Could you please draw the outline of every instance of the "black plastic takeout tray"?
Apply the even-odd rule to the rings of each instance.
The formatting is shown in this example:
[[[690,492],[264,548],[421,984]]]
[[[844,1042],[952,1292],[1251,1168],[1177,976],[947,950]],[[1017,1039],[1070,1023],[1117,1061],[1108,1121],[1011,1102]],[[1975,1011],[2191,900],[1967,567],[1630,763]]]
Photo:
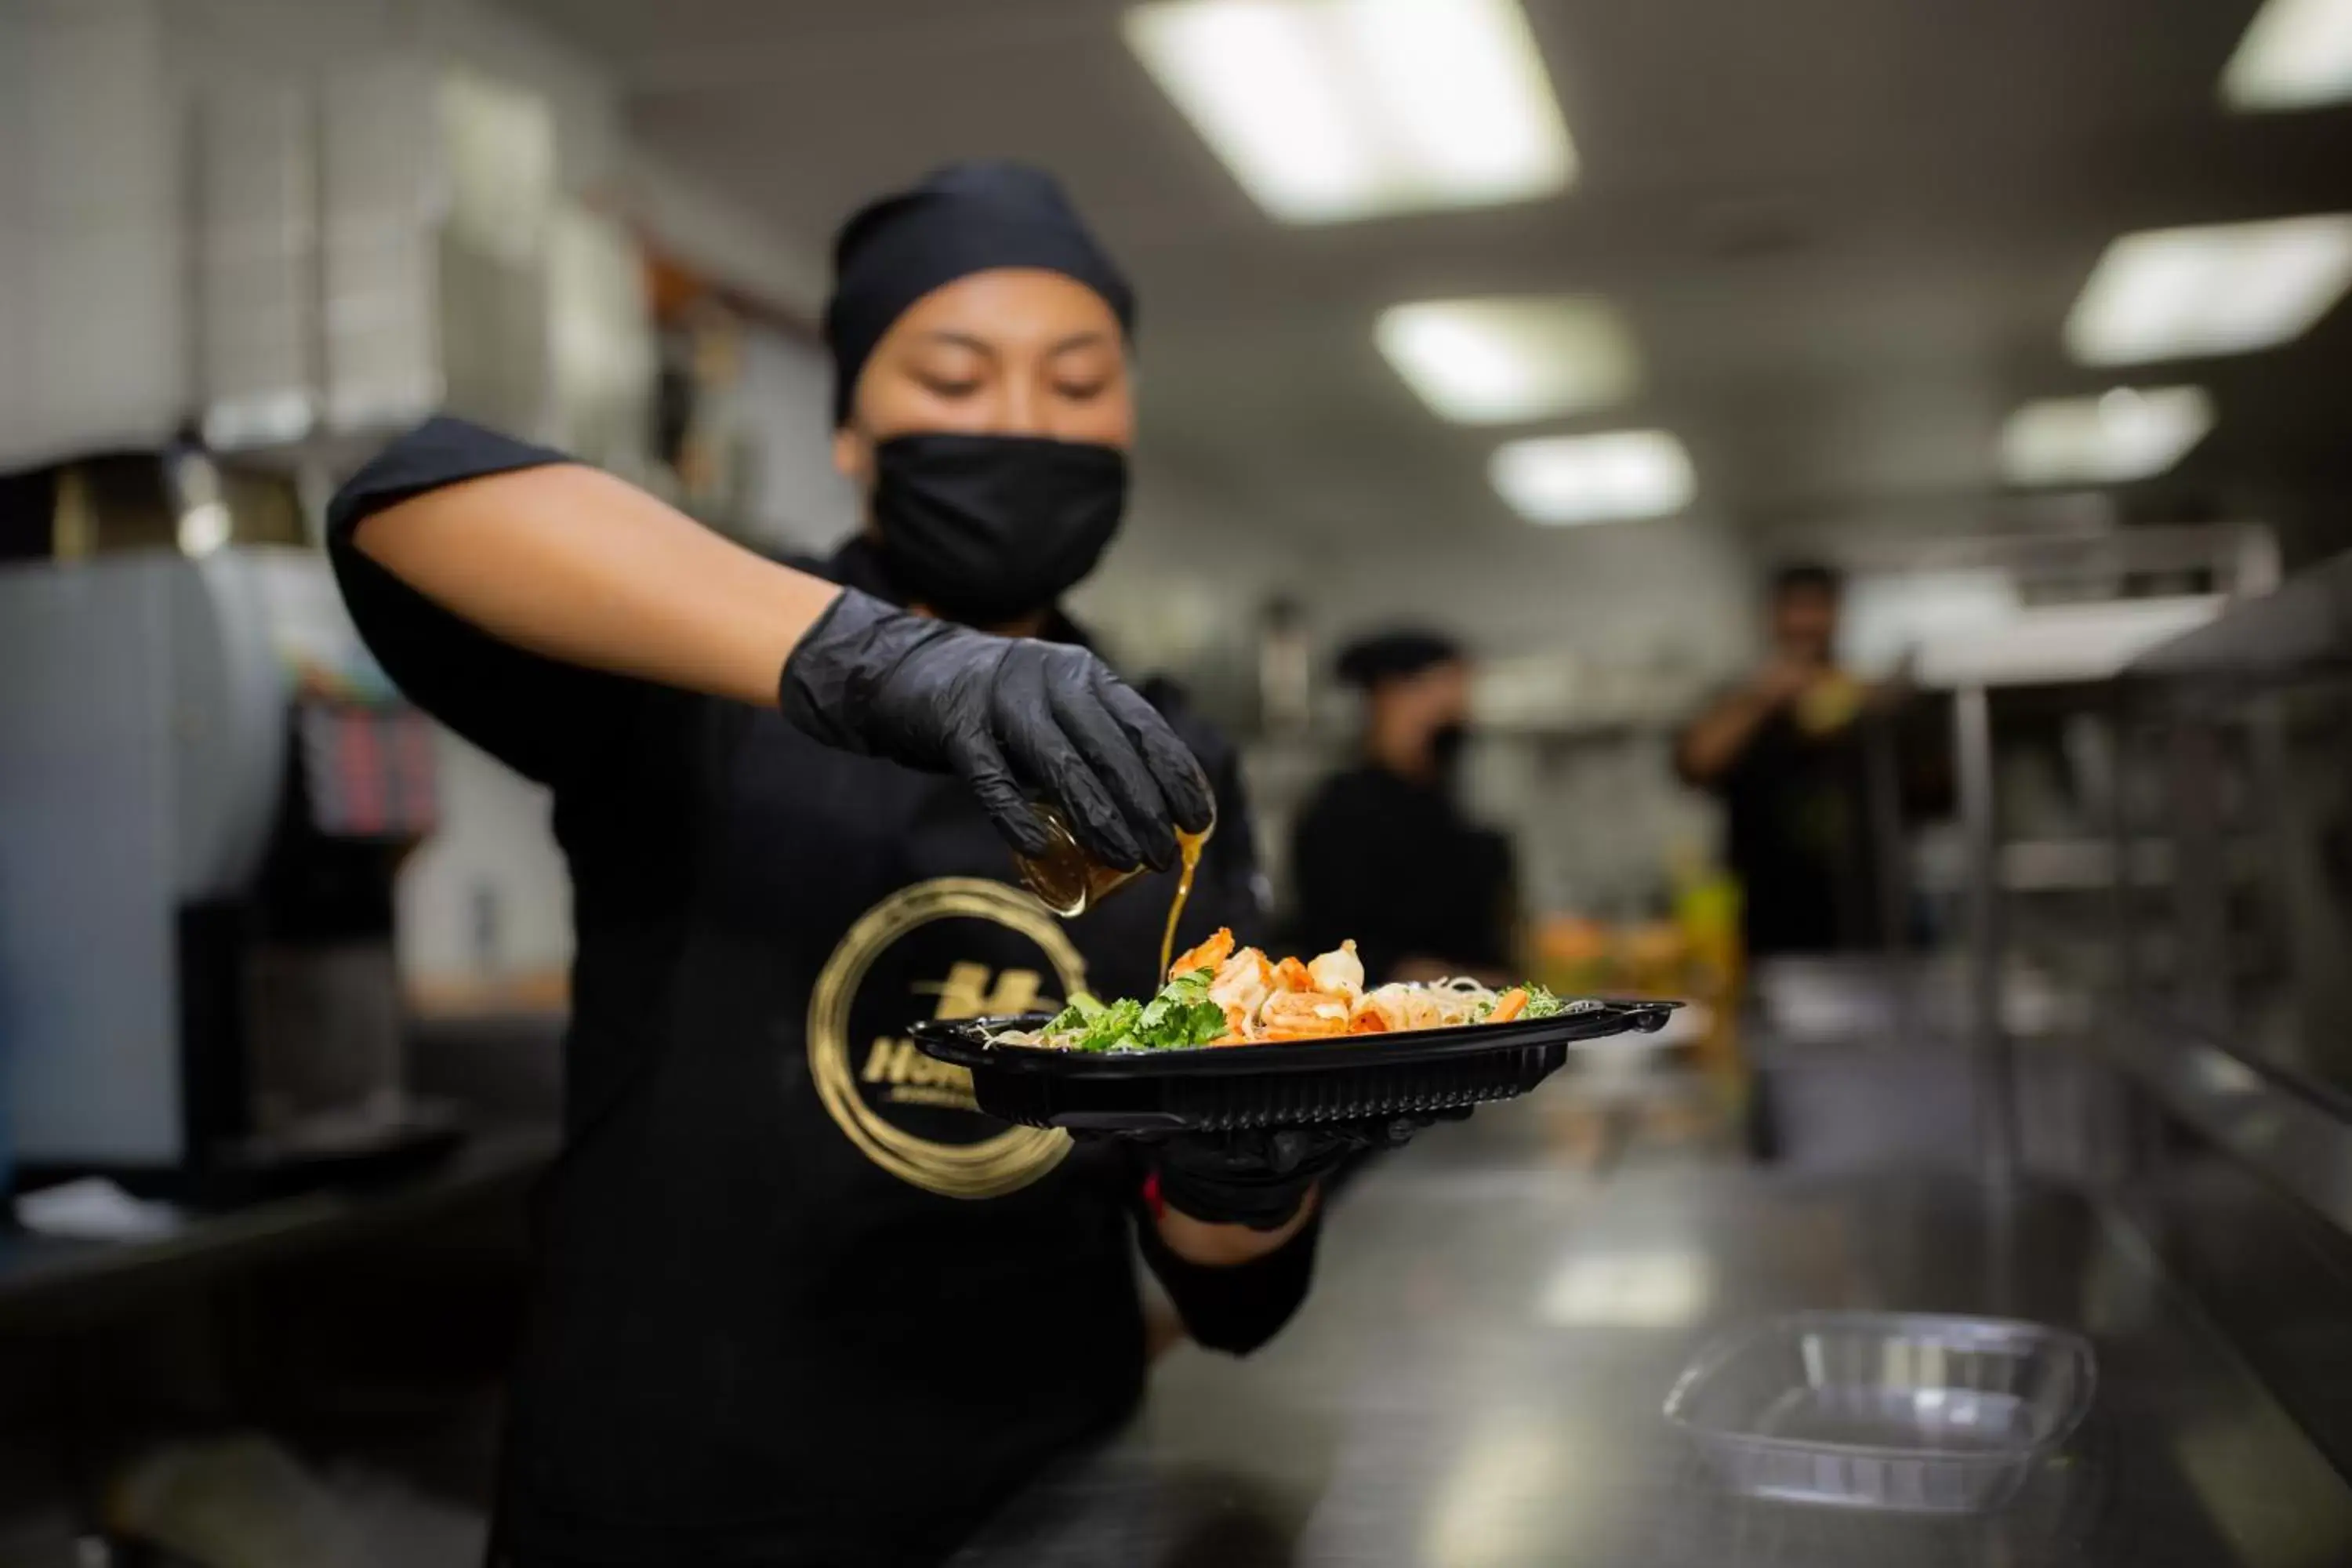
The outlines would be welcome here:
[[[1584,999],[1550,1016],[1500,1024],[1341,1037],[1296,1043],[1091,1053],[993,1043],[997,1032],[1037,1028],[1052,1016],[1043,1013],[914,1024],[909,1034],[925,1054],[971,1069],[980,1109],[1003,1121],[1100,1133],[1259,1129],[1432,1113],[1514,1098],[1531,1089],[1563,1064],[1571,1047],[1586,1040],[1662,1028],[1678,1002]]]

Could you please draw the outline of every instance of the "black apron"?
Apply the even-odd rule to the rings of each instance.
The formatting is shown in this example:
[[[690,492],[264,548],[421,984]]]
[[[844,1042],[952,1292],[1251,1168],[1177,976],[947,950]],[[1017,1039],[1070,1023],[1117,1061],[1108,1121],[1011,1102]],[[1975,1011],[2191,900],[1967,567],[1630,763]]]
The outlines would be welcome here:
[[[701,703],[678,798],[557,803],[581,910],[573,1059],[608,1065],[593,1097],[572,1106],[570,1147],[543,1200],[545,1271],[515,1390],[500,1532],[516,1563],[834,1564],[922,1561],[941,1552],[1048,1458],[1123,1417],[1139,1394],[1145,1357],[1129,1227],[1140,1175],[1124,1147],[1004,1125],[976,1112],[966,1075],[924,1058],[904,1037],[909,1020],[1054,1005],[1080,982],[1106,994],[1149,994],[1173,877],[1142,879],[1081,921],[1063,925],[1012,888],[1012,857],[959,784],[819,747],[769,711]],[[1236,795],[1213,843],[1181,941],[1256,922],[1255,871]],[[642,889],[651,818],[631,830],[637,811],[677,818],[682,921],[648,930],[604,893]],[[640,966],[647,942],[673,944],[667,991],[652,1006],[600,1008],[596,972],[609,956]],[[1175,715],[1224,793],[1234,789],[1232,760],[1212,733]]]

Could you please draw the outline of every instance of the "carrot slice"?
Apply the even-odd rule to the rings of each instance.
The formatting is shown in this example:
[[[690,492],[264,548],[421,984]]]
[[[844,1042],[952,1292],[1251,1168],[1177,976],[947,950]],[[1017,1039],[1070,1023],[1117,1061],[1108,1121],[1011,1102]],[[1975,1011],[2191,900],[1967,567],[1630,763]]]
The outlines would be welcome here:
[[[1514,987],[1498,997],[1485,1021],[1488,1023],[1502,1023],[1516,1018],[1524,1011],[1528,1000],[1528,992],[1523,987]]]

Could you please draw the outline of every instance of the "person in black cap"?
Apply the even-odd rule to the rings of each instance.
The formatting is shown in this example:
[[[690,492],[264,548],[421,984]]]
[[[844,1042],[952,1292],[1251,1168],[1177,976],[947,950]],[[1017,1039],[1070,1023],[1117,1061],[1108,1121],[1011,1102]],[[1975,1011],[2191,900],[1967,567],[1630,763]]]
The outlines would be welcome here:
[[[1365,637],[1342,652],[1338,673],[1364,694],[1362,761],[1328,783],[1302,815],[1297,828],[1293,866],[1301,945],[1315,949],[1353,935],[1370,980],[1423,980],[1465,974],[1500,980],[1512,960],[1515,886],[1509,845],[1502,836],[1469,823],[1456,802],[1456,773],[1467,734],[1469,666],[1458,644],[1430,631],[1402,629]]]
[[[1220,816],[1180,943],[1259,920],[1249,825],[1231,747],[1163,693],[1158,707],[1114,677],[1056,605],[1108,545],[1123,510],[1132,421],[1129,289],[1045,175],[1016,165],[962,164],[864,210],[843,229],[824,333],[837,369],[834,456],[866,498],[866,527],[828,561],[795,568],[746,552],[636,490],[548,451],[443,418],[391,445],[334,498],[329,542],[347,604],[381,662],[414,700],[553,793],[555,827],[572,873],[578,943],[567,1054],[567,1147],[538,1212],[542,1267],[513,1391],[492,1553],[504,1565],[890,1564],[934,1560],[1047,1458],[1123,1418],[1139,1396],[1147,1358],[1133,1259],[1139,1247],[1198,1342],[1238,1353],[1273,1335],[1305,1293],[1317,1235],[1317,1185],[1348,1142],[1171,1140],[1152,1149],[1003,1124],[978,1114],[968,1075],[924,1058],[904,1036],[908,1020],[1057,1006],[1071,990],[1150,994],[1178,830]],[[1064,928],[1013,887],[1012,847],[1042,848],[1033,801],[1056,805],[1095,858],[1162,872]]]

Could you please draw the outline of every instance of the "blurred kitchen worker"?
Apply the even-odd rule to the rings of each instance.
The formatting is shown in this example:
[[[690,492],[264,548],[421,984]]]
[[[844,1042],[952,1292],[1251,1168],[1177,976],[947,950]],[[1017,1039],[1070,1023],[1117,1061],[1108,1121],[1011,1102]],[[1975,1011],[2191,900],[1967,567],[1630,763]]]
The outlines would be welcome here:
[[[1123,514],[1132,427],[1129,287],[1045,174],[996,163],[952,166],[856,214],[839,235],[824,335],[836,369],[835,461],[864,496],[867,526],[828,561],[798,570],[744,551],[617,479],[468,425],[439,418],[395,443],[343,488],[331,510],[332,555],[352,612],[389,673],[457,731],[551,789],[577,925],[563,1156],[541,1199],[541,1270],[512,1397],[492,1552],[502,1565],[891,1564],[934,1560],[1047,1458],[1128,1415],[1146,1371],[1137,1246],[1202,1344],[1245,1352],[1279,1329],[1307,1287],[1325,1147],[1168,1142],[1147,1164],[1133,1145],[1003,1124],[977,1112],[968,1074],[930,1062],[903,1037],[908,1019],[1053,1007],[1074,988],[1150,994],[1171,879],[1161,875],[1064,929],[1013,888],[1012,845],[1044,849],[1031,800],[1057,806],[1098,860],[1166,869],[1185,830],[1221,816],[1181,944],[1256,918],[1250,829],[1230,746],[1176,703],[1159,710],[1110,673],[1057,604],[1103,554]]]
[[[1302,950],[1318,951],[1352,935],[1372,980],[1429,980],[1446,975],[1501,976],[1512,964],[1515,882],[1508,840],[1467,820],[1457,802],[1459,763],[1468,734],[1470,667],[1460,647],[1440,634],[1399,628],[1365,637],[1346,648],[1338,663],[1339,677],[1364,692],[1361,761],[1327,783],[1302,814],[1297,827],[1293,863]]]
[[[1830,951],[1874,943],[1883,921],[1871,868],[1865,763],[1856,725],[1874,699],[1873,689],[1836,666],[1835,652],[1842,593],[1841,577],[1830,567],[1804,562],[1782,566],[1771,579],[1769,602],[1769,648],[1764,666],[1752,679],[1715,701],[1683,730],[1675,750],[1677,770],[1685,781],[1720,795],[1727,815],[1727,858],[1742,888],[1742,935],[1750,955]]]

